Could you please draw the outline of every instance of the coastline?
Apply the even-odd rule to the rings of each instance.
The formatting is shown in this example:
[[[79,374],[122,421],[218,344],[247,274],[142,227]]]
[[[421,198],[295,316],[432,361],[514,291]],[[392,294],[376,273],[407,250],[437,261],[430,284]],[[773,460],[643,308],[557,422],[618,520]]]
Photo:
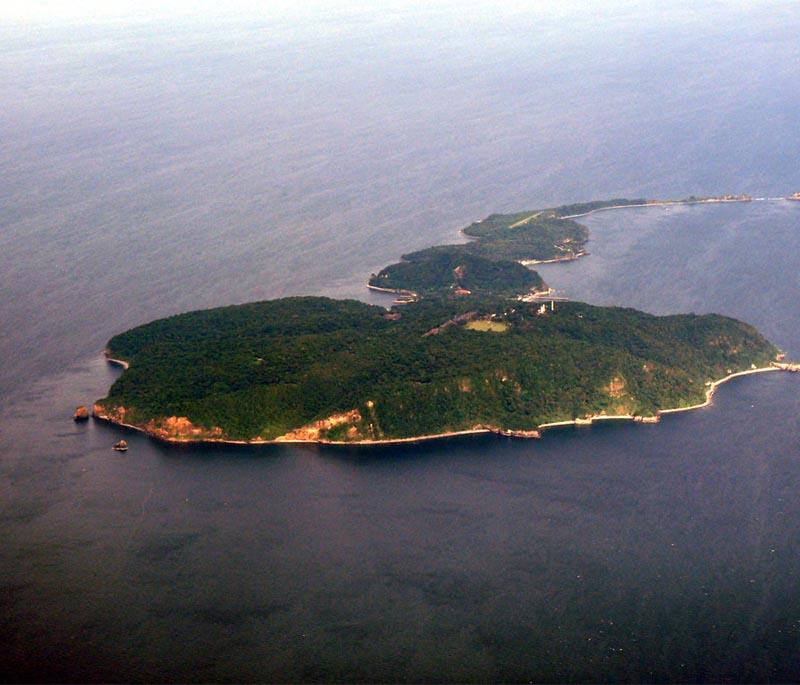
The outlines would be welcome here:
[[[210,438],[176,437],[164,436],[140,426],[122,421],[93,410],[92,418],[117,426],[134,430],[163,443],[176,445],[185,444],[215,444],[247,446],[304,444],[309,445],[356,446],[385,446],[401,444],[411,444],[462,436],[493,433],[504,437],[531,438],[540,438],[539,431],[515,431],[481,426],[471,429],[438,433],[402,438],[394,438],[375,440],[345,441],[289,439],[238,440],[219,438]]]
[[[706,398],[703,402],[684,407],[677,407],[657,410],[656,415],[644,416],[630,414],[616,415],[599,414],[567,420],[562,420],[542,423],[532,430],[511,430],[498,427],[478,425],[471,429],[452,431],[401,438],[392,438],[377,440],[343,441],[290,439],[235,440],[222,438],[198,437],[178,437],[164,436],[140,426],[124,422],[98,411],[98,404],[93,407],[92,418],[137,431],[166,444],[215,444],[249,446],[305,444],[311,445],[350,446],[362,447],[373,446],[386,446],[418,443],[462,436],[493,433],[500,436],[524,439],[540,439],[543,431],[551,428],[572,426],[579,427],[588,427],[597,422],[606,421],[626,421],[643,424],[657,424],[662,416],[700,409],[712,405],[715,392],[719,387],[735,378],[769,372],[800,372],[800,364],[773,362],[768,366],[734,372],[710,383],[706,390]],[[127,362],[106,357],[109,362],[127,368]]]
[[[706,398],[703,402],[683,407],[659,409],[654,416],[627,415],[594,415],[584,418],[579,418],[571,420],[565,420],[540,424],[539,429],[568,426],[572,425],[582,427],[589,426],[596,422],[603,421],[632,421],[637,423],[654,424],[659,422],[661,416],[685,412],[707,407],[713,404],[713,397],[717,389],[734,378],[768,372],[782,371],[787,372],[795,372],[800,371],[800,365],[790,364],[780,364],[774,361],[769,367],[760,367],[732,373],[709,384],[706,390]]]
[[[713,397],[717,389],[722,385],[735,378],[743,376],[775,371],[785,371],[790,372],[797,371],[796,365],[790,364],[780,364],[773,362],[769,367],[763,367],[732,373],[720,379],[709,384],[706,391],[706,398],[704,402],[686,407],[671,408],[658,411],[661,414],[672,414],[684,412],[709,406],[713,403]]]
[[[729,199],[716,198],[691,200],[660,200],[636,204],[620,205],[616,205],[598,208],[582,213],[557,217],[559,219],[573,219],[588,216],[597,212],[621,209],[634,208],[642,208],[663,206],[714,204],[759,202],[770,202],[799,199],[790,197],[751,198],[747,199],[743,198]]]
[[[518,260],[518,262],[524,266],[529,266],[554,263],[574,261],[589,255],[588,251],[581,251],[581,252],[554,258],[541,260],[531,259]]]
[[[417,293],[413,291],[405,289],[399,289],[385,288],[377,286],[367,283],[367,288],[374,291],[392,294],[402,295],[412,297],[418,297]]]
[[[588,216],[597,212],[621,209],[650,207],[705,203],[726,202],[743,202],[746,200],[732,200],[724,201],[720,200],[714,201],[698,201],[676,200],[665,200],[663,201],[656,201],[636,204],[616,205],[598,208],[582,213],[571,215],[567,215],[555,218],[562,220],[568,220]]]

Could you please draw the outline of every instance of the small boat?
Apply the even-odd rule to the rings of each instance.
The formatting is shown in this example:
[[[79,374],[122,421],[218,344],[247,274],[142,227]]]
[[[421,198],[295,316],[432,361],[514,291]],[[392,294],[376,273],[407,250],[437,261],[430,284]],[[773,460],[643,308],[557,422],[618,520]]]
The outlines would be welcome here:
[[[128,444],[126,440],[120,440],[113,445],[112,449],[116,451],[124,452],[128,450]]]

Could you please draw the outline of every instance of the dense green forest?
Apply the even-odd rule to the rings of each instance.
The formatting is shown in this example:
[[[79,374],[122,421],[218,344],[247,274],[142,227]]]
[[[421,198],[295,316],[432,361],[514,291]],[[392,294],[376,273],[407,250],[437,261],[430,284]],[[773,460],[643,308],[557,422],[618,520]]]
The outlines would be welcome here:
[[[777,350],[750,326],[718,315],[657,317],[629,309],[596,307],[579,303],[557,303],[555,311],[501,297],[471,295],[459,298],[430,296],[391,311],[359,302],[312,297],[289,298],[187,313],[143,325],[111,339],[108,354],[131,363],[98,406],[99,415],[140,426],[165,438],[273,439],[318,421],[335,417],[320,427],[292,434],[309,439],[358,441],[408,437],[488,426],[516,430],[534,430],[540,423],[601,413],[652,414],[658,409],[703,401],[706,381],[771,361]],[[490,320],[507,325],[467,328],[466,321]]]
[[[532,219],[522,218],[525,223],[503,227],[484,226],[483,224],[473,225],[463,230],[466,234],[478,238],[467,245],[478,254],[488,258],[539,261],[576,256],[584,250],[589,234],[585,226],[569,219],[559,219],[537,216]]]
[[[527,292],[533,289],[544,290],[544,283],[539,274],[514,261],[488,259],[473,254],[458,246],[443,246],[439,248],[417,252],[404,257],[404,261],[391,265],[369,279],[370,285],[391,289],[408,290],[421,294],[454,291],[459,288],[468,290],[473,293],[488,293],[514,295]]]

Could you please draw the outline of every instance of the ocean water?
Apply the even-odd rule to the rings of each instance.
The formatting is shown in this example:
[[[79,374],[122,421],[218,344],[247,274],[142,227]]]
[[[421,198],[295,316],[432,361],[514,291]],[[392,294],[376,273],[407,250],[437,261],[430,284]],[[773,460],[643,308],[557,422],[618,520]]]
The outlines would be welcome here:
[[[99,355],[108,337],[133,325],[187,309],[300,293],[379,299],[362,286],[367,276],[405,251],[456,238],[458,228],[487,213],[613,196],[669,197],[735,191],[773,198],[800,189],[797,71],[800,12],[790,3],[620,4],[599,12],[577,8],[387,7],[274,18],[0,26],[0,395],[0,672],[4,680],[515,680],[797,680],[800,676],[799,378],[785,373],[748,377],[723,386],[709,409],[670,417],[657,426],[612,425],[548,432],[540,442],[478,437],[390,449],[168,447],[132,433],[124,456],[109,450],[122,433],[109,425],[73,425],[71,410],[102,395],[117,374]],[[776,202],[599,213],[585,220],[592,233],[588,258],[540,268],[547,281],[569,297],[657,312],[717,311],[750,321],[795,358],[800,357],[800,203]]]

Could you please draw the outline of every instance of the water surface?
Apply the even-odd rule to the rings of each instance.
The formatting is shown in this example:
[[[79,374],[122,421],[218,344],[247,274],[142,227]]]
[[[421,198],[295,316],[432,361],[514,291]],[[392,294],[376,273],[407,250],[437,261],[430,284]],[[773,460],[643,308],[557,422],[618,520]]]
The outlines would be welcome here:
[[[739,379],[723,387],[707,410],[667,418],[657,426],[612,425],[555,431],[534,442],[481,437],[382,449],[167,447],[132,433],[127,455],[109,450],[121,431],[101,424],[74,425],[73,407],[102,395],[117,373],[98,355],[107,338],[132,325],[187,309],[301,292],[366,297],[364,278],[405,251],[455,238],[457,228],[487,213],[619,195],[665,197],[727,192],[782,196],[799,188],[796,77],[800,12],[784,2],[747,7],[695,4],[689,7],[618,6],[606,14],[495,11],[350,13],[316,17],[299,27],[276,20],[229,23],[1,28],[0,248],[0,672],[10,680],[634,680],[796,680],[800,678],[800,548],[798,377],[779,373]],[[655,312],[716,311],[751,321],[787,352],[799,357],[800,203],[751,204],[610,212],[589,217],[591,257],[541,269],[545,279],[569,296]]]

